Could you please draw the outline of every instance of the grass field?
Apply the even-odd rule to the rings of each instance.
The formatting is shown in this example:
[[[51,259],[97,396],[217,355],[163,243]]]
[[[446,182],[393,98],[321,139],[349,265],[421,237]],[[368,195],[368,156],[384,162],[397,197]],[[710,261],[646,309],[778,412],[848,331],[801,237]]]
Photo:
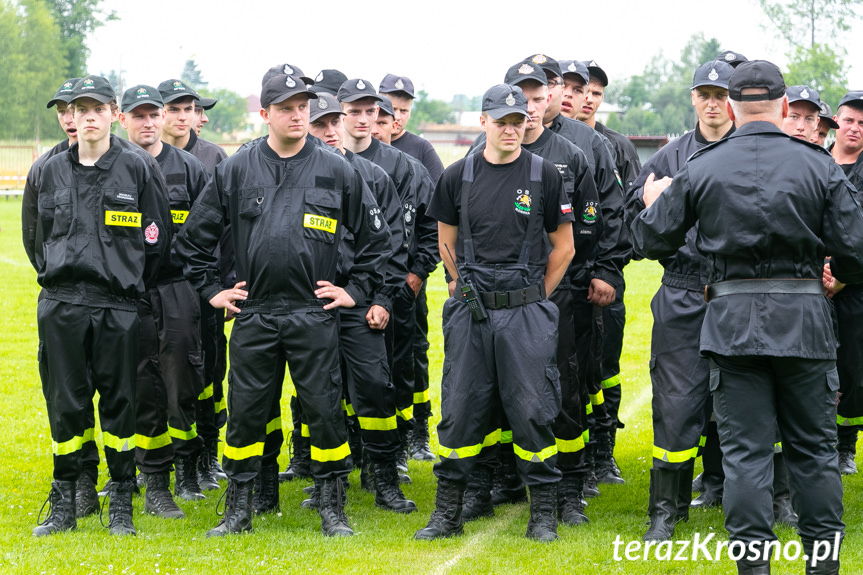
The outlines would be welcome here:
[[[299,507],[307,481],[281,485],[281,514],[255,518],[255,534],[208,541],[203,534],[217,523],[215,494],[200,503],[180,503],[189,519],[169,522],[142,514],[143,500],[135,498],[137,538],[111,538],[94,517],[80,521],[78,531],[37,539],[30,535],[51,482],[51,440],[37,369],[36,278],[20,244],[20,199],[1,199],[0,204],[0,301],[5,307],[0,319],[0,573],[100,573],[123,574],[207,573],[242,574],[287,573],[555,573],[712,574],[737,573],[732,561],[615,561],[613,543],[618,534],[624,542],[641,539],[645,526],[651,446],[650,388],[647,370],[651,319],[648,302],[657,287],[662,270],[654,263],[634,263],[627,268],[627,325],[622,371],[624,389],[622,417],[627,426],[618,436],[617,457],[627,485],[602,487],[602,496],[591,501],[587,511],[592,523],[578,528],[560,527],[560,541],[550,544],[538,544],[523,538],[529,513],[527,504],[498,508],[496,517],[467,524],[464,537],[438,542],[416,542],[411,535],[426,522],[432,510],[435,484],[430,463],[409,462],[413,482],[404,492],[417,503],[420,512],[405,517],[375,509],[372,496],[356,488],[349,490],[348,515],[357,533],[354,538],[333,540],[320,535],[318,515]],[[845,573],[863,573],[863,543],[861,513],[863,475],[845,478],[846,521],[849,525],[842,556]],[[437,412],[442,346],[439,321],[445,286],[439,274],[430,281],[431,367],[432,396]],[[697,533],[727,540],[721,510],[694,512],[689,523],[678,526],[677,539],[692,540]],[[803,573],[802,561],[774,563],[774,573]],[[783,542],[797,538],[793,531],[785,528],[777,533]],[[99,483],[107,476],[103,463]],[[358,486],[356,471],[350,479]],[[287,464],[285,452],[279,464]]]

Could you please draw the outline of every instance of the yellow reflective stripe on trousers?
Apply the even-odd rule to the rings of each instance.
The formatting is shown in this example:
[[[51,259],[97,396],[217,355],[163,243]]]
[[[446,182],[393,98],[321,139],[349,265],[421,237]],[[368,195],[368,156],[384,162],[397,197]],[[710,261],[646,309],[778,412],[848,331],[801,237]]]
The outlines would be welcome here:
[[[386,431],[397,430],[397,420],[395,415],[385,418],[361,417],[357,418],[359,422],[361,429],[365,430]]]
[[[311,459],[315,461],[326,462],[340,461],[345,459],[351,454],[349,446],[347,442],[342,445],[333,449],[322,449],[312,445],[311,448]]]
[[[303,423],[302,425],[301,423],[301,428],[300,433],[301,437],[309,438],[310,437],[310,433],[309,428],[307,424]]]
[[[104,447],[109,447],[119,452],[125,452],[134,450],[135,446],[135,436],[124,438],[120,438],[102,430]]]
[[[272,433],[277,430],[282,430],[282,422],[281,417],[277,417],[267,423],[266,430],[266,434],[268,435]]]
[[[449,448],[442,445],[439,448],[438,453],[441,457],[455,459],[459,459],[479,455],[483,448],[492,446],[500,442],[501,434],[501,430],[498,429],[485,436],[481,444],[457,448]]]
[[[95,440],[95,428],[89,428],[83,432],[82,436],[77,436],[67,441],[58,443],[52,440],[52,451],[54,455],[66,455],[82,449],[84,443]]]
[[[698,447],[695,447],[687,450],[676,452],[671,452],[660,448],[654,445],[653,448],[653,458],[672,463],[681,463],[697,457]]]
[[[546,448],[539,452],[531,452],[524,449],[514,443],[513,448],[515,455],[524,460],[535,463],[542,462],[554,455],[558,453],[557,445],[553,445]]]
[[[571,440],[567,440],[556,438],[556,443],[559,453],[575,453],[585,448],[585,441],[583,437],[579,437]]]
[[[849,418],[839,415],[837,415],[837,425],[842,426],[850,426],[863,425],[863,417]]]
[[[191,429],[187,431],[180,430],[169,426],[168,428],[168,432],[171,437],[177,439],[189,441],[197,437],[196,425],[197,424],[193,423]]]
[[[204,389],[199,395],[197,399],[200,400],[205,400],[213,396],[214,391],[214,387],[212,383],[207,386]]]
[[[397,410],[397,415],[403,419],[403,420],[408,421],[413,418],[413,405],[412,405],[402,410]]]
[[[619,374],[600,382],[603,389],[608,389],[617,386],[621,384],[621,379]]]
[[[512,443],[513,439],[512,434],[512,430],[505,430],[507,431],[502,431],[500,437],[500,443],[504,444],[505,443]]]
[[[90,428],[86,430],[85,430],[82,436],[83,440],[83,444],[84,443],[95,441],[95,428]]]
[[[429,390],[427,389],[421,392],[415,392],[413,395],[413,404],[423,404],[429,401],[430,397],[429,396]]]
[[[602,405],[604,402],[604,396],[602,390],[600,390],[595,394],[589,394],[590,400],[591,405]]]
[[[589,441],[590,437],[590,433],[589,429],[587,429],[583,431],[582,435],[582,439],[585,445],[587,445]]]
[[[701,435],[699,439],[699,447],[703,447],[706,445],[706,441],[707,439],[705,435]]]
[[[258,442],[242,447],[236,447],[226,444],[224,450],[224,456],[229,459],[238,460],[248,459],[257,456],[262,456],[264,447],[264,442]]]
[[[343,409],[348,416],[354,416],[357,414],[356,413],[352,405],[352,403],[347,403],[344,399],[342,402]]]
[[[151,437],[138,434],[135,435],[135,443],[137,447],[148,450],[155,450],[167,446],[171,444],[171,437],[168,432],[167,432],[155,437]]]

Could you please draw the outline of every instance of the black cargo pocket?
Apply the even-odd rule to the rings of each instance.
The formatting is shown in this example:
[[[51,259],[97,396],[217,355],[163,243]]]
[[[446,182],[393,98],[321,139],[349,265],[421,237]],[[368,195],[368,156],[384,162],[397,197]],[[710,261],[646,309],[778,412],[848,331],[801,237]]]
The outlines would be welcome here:
[[[560,372],[556,364],[551,364],[545,366],[545,374],[550,395],[548,408],[550,420],[556,418],[561,408]]]
[[[193,389],[195,397],[197,397],[204,391],[204,359],[202,350],[188,352],[188,361],[192,369],[196,376],[192,382],[194,389]]]
[[[334,243],[336,236],[341,205],[341,193],[333,190],[308,190],[305,194],[305,202],[302,222],[304,237],[327,243]]]
[[[838,373],[838,369],[835,367],[826,372],[827,394],[826,404],[827,416],[831,426],[833,426],[837,420],[837,410],[839,398],[839,393],[840,385]]]
[[[112,189],[103,191],[102,201],[104,219],[101,228],[101,236],[108,241],[118,238],[129,239],[136,239],[141,237],[143,224],[138,205],[138,192],[133,189]],[[154,236],[158,238],[158,229]],[[156,243],[157,239],[149,242]]]
[[[335,403],[340,403],[343,396],[341,366],[337,366],[329,371],[331,385],[328,390],[328,398]]]
[[[259,216],[263,213],[263,206],[265,198],[263,188],[254,188],[250,189],[241,190],[239,196],[239,217],[246,219],[253,219]]]
[[[45,239],[50,239],[64,237],[68,235],[71,226],[73,206],[72,205],[72,190],[68,188],[56,190],[52,193],[41,194],[39,198],[40,210],[40,215],[43,219],[43,224],[46,230],[50,230],[50,234]]]

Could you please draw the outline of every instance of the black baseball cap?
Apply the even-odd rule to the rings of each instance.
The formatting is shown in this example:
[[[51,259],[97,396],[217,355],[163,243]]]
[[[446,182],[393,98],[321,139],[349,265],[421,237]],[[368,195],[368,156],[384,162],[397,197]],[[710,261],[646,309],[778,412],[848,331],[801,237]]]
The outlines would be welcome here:
[[[534,54],[524,59],[524,61],[528,61],[541,67],[546,72],[554,77],[562,77],[562,72],[561,67],[558,61],[546,55],[539,53],[541,54]]]
[[[200,102],[196,102],[196,107],[199,107],[205,110],[208,110],[214,107],[218,101],[218,99],[214,98],[205,97],[201,97],[199,101]]]
[[[128,112],[141,105],[148,104],[153,105],[159,108],[163,108],[164,106],[160,93],[157,89],[147,85],[136,85],[126,90],[123,95],[121,105],[121,112]]]
[[[317,92],[318,97],[316,102],[310,106],[310,122],[328,114],[338,114],[345,115],[338,101],[334,95],[327,92]]]
[[[411,80],[404,76],[399,76],[392,74],[387,74],[380,83],[379,90],[382,93],[405,92],[411,99],[415,98],[415,93],[414,86]]]
[[[547,76],[544,69],[538,64],[528,59],[515,64],[508,69],[505,75],[504,83],[515,86],[525,81],[531,80],[547,86],[548,84]]]
[[[755,101],[775,100],[781,98],[785,95],[786,88],[782,73],[776,65],[770,62],[762,60],[753,60],[742,63],[736,68],[729,81],[729,99],[736,101],[750,102]],[[742,91],[747,88],[761,88],[766,89],[768,93],[763,93],[743,95]]]
[[[394,117],[394,109],[391,101],[387,98],[382,98],[379,104],[379,116],[381,111],[382,112],[391,116]]]
[[[815,90],[805,85],[794,85],[786,88],[786,94],[788,97],[789,104],[794,102],[803,101],[810,103],[820,114],[821,102],[819,93]]]
[[[170,79],[159,83],[158,90],[165,105],[173,101],[190,97],[197,101],[200,101],[200,97],[196,91],[180,80],[174,79]]]
[[[723,61],[715,60],[703,64],[697,68],[694,74],[691,90],[701,86],[713,86],[728,89],[730,79],[735,69],[730,65]]]
[[[595,60],[588,61],[583,61],[588,70],[591,77],[593,77],[600,81],[604,87],[608,87],[608,76],[601,67],[597,64]]]
[[[81,79],[79,78],[70,78],[65,81],[57,90],[53,98],[47,103],[47,108],[50,108],[55,105],[62,102],[68,104],[70,100],[71,94],[75,84]]]
[[[341,85],[348,79],[346,75],[340,71],[335,69],[324,69],[314,78],[314,85],[309,88],[316,93],[326,92],[336,96]]]
[[[316,83],[312,79],[306,76],[299,67],[286,63],[271,67],[264,75],[262,79],[262,89],[272,77],[284,75],[299,77],[307,86]]]
[[[573,75],[581,79],[585,84],[589,84],[590,75],[589,71],[584,63],[576,60],[561,60],[559,63],[564,76],[568,75]]]
[[[839,129],[839,124],[834,120],[833,116],[833,112],[831,108],[827,102],[820,102],[819,123],[829,125],[830,128],[835,129]]]
[[[840,101],[839,105],[837,109],[843,106],[848,105],[856,109],[863,110],[863,91],[849,91],[843,97]]]
[[[528,118],[530,117],[527,111],[527,100],[520,87],[507,84],[500,84],[492,87],[485,92],[482,101],[481,111],[486,113],[491,117],[496,120],[513,113],[521,114]]]
[[[346,81],[341,85],[337,93],[338,102],[352,102],[366,98],[370,98],[381,102],[383,98],[377,94],[372,84],[365,80],[358,78],[354,78]]]
[[[282,102],[296,95],[302,94],[306,95],[311,99],[317,99],[318,95],[307,88],[303,78],[299,76],[283,75],[272,76],[263,87],[260,98],[262,108],[265,108],[272,104]]]
[[[79,98],[86,97],[94,99],[102,103],[108,103],[116,100],[116,95],[109,81],[105,78],[101,76],[87,76],[78,81],[72,89],[69,99],[70,103]]]
[[[735,68],[742,63],[749,60],[743,55],[739,53],[728,50],[721,52],[717,57],[717,60],[723,61]]]

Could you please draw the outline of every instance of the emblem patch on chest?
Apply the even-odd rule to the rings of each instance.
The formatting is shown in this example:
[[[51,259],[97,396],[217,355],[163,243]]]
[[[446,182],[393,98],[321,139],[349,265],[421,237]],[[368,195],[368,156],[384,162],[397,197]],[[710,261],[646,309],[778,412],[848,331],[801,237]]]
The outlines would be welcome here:
[[[154,244],[157,243],[159,236],[159,229],[155,222],[153,222],[148,226],[146,227],[144,233],[145,237],[145,241],[150,244]]]
[[[514,204],[517,213],[521,213],[527,215],[530,213],[532,200],[529,190],[523,190],[519,189],[516,193],[516,198]]]

